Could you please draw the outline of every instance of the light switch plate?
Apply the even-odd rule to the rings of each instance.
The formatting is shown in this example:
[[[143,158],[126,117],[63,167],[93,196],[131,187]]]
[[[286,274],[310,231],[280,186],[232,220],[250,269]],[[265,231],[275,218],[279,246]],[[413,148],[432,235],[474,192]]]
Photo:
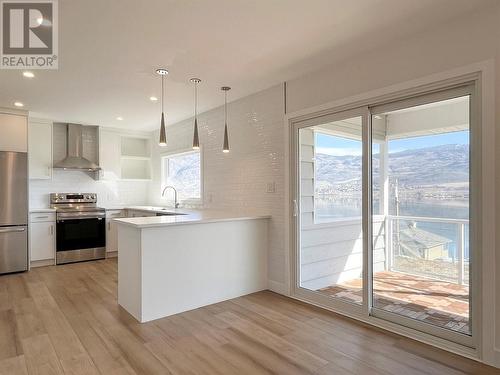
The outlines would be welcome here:
[[[267,193],[275,193],[276,191],[276,182],[272,181],[274,182],[268,182],[267,185]]]

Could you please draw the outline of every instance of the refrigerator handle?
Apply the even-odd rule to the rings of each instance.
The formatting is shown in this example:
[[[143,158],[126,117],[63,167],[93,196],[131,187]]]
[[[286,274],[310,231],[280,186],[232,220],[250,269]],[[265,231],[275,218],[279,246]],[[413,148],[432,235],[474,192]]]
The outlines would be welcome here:
[[[0,233],[18,232],[22,232],[26,230],[26,228],[24,227],[18,227],[14,228],[0,228]]]

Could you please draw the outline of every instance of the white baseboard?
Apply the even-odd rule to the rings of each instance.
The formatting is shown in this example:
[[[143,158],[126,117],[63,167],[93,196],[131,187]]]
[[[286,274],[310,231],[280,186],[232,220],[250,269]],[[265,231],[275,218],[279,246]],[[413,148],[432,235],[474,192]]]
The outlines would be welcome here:
[[[290,296],[290,294],[287,285],[284,283],[277,282],[272,280],[268,280],[268,289],[279,294],[285,295],[286,296]]]
[[[55,265],[55,260],[53,259],[48,259],[44,260],[32,261],[30,263],[30,268],[34,268],[38,267],[49,266]]]
[[[495,367],[500,368],[500,351],[499,347],[494,349],[493,358],[485,358],[485,360],[484,362],[490,365]]]
[[[118,251],[109,251],[111,252],[106,252],[106,258],[114,258],[118,256]]]

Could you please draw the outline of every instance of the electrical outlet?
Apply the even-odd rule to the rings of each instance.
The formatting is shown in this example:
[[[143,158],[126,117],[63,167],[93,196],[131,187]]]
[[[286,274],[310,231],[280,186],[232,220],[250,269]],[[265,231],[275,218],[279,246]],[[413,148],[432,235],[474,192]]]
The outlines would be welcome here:
[[[276,193],[276,182],[272,181],[274,182],[268,182],[267,185],[267,193]]]

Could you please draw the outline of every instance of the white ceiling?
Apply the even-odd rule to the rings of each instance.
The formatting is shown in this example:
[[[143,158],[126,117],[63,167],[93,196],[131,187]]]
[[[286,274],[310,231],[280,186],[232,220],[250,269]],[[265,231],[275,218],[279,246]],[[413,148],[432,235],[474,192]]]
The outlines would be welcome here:
[[[59,44],[59,70],[36,71],[33,79],[24,78],[21,71],[0,70],[0,107],[12,107],[15,100],[25,103],[25,108],[39,116],[56,120],[146,130],[158,127],[160,105],[149,100],[150,95],[160,96],[160,80],[153,72],[158,66],[167,67],[170,71],[166,81],[166,101],[167,123],[174,123],[193,115],[193,93],[189,78],[198,77],[202,79],[199,90],[200,112],[219,106],[224,100],[219,86],[228,85],[233,87],[229,94],[230,101],[242,97],[383,44],[387,44],[437,26],[481,7],[493,4],[496,0],[250,0],[113,0],[61,0],[59,4],[60,23]],[[115,120],[120,115],[124,121]]]

